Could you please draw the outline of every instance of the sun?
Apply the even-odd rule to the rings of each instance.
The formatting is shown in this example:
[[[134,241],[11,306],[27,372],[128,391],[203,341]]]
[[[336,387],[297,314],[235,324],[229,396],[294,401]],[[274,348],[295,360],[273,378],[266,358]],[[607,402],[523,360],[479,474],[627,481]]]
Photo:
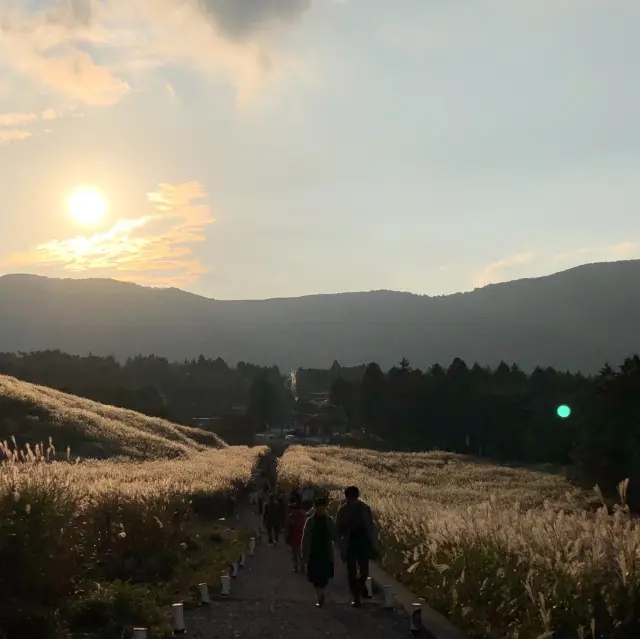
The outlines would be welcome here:
[[[67,201],[67,207],[69,215],[75,222],[84,227],[95,227],[104,219],[108,211],[109,203],[106,197],[97,189],[90,187],[82,187],[75,190],[69,197]]]

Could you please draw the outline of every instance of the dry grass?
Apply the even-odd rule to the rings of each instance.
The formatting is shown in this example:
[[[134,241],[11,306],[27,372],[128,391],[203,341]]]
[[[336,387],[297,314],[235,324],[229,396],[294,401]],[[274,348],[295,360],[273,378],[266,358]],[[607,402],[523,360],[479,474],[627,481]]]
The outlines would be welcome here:
[[[332,447],[306,448],[298,446],[288,449],[280,463],[280,481],[294,483],[307,481],[327,487],[338,500],[345,485],[358,484],[366,501],[373,507],[380,524],[385,567],[426,600],[476,637],[523,639],[603,637],[629,639],[640,636],[640,526],[623,507],[610,514],[604,507],[593,513],[585,509],[586,497],[560,476],[496,466],[445,453],[385,453]]]
[[[47,639],[62,636],[69,629],[103,628],[93,636],[108,639],[126,636],[127,623],[153,626],[152,637],[167,637],[168,627],[156,604],[166,604],[158,594],[160,586],[175,587],[187,565],[193,575],[205,563],[216,570],[230,544],[237,544],[237,538],[208,552],[208,541],[199,535],[203,519],[216,520],[227,515],[230,496],[247,485],[266,447],[233,447],[192,453],[188,458],[137,462],[126,460],[48,463],[39,446],[20,456],[13,449],[4,451],[8,459],[0,464],[0,563],[12,579],[0,581],[0,629],[11,637]]]
[[[130,410],[113,407],[41,386],[23,382],[11,377],[0,375],[0,399],[3,409],[3,417],[10,415],[11,423],[3,427],[6,435],[25,435],[27,441],[35,441],[52,436],[56,443],[64,446],[71,445],[75,454],[82,454],[82,445],[92,442],[102,446],[107,455],[118,454],[140,458],[185,457],[212,447],[219,448],[225,446],[224,442],[214,434],[207,431],[178,425],[163,419],[150,417]]]

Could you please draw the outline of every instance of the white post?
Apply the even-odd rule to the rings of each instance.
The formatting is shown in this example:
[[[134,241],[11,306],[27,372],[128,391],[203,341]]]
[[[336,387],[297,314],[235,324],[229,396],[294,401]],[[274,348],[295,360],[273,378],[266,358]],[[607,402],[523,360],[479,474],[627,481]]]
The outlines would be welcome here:
[[[413,603],[412,606],[410,616],[410,631],[416,631],[422,629],[422,609],[421,603]]]
[[[256,541],[255,537],[251,537],[249,542],[249,546],[248,551],[249,556],[253,556],[255,551],[255,545]]]
[[[231,564],[231,576],[232,578],[236,578],[238,575],[238,562],[236,561]]]
[[[201,602],[201,603],[207,605],[211,602],[210,601],[208,590],[208,587],[206,583],[202,583],[198,584],[198,586],[200,594]]]
[[[221,596],[229,596],[230,592],[230,579],[228,573],[222,573],[221,578]]]
[[[147,628],[134,628],[133,631],[133,639],[147,639]]]
[[[373,592],[372,579],[370,576],[366,578],[365,584],[368,596],[371,597],[373,596]]]
[[[184,609],[182,603],[177,603],[172,605],[172,611],[173,629],[175,634],[180,634],[185,633],[184,614]]]
[[[243,554],[241,554],[239,560],[239,564],[240,568],[244,568],[245,566],[246,560],[246,556],[243,552]]]
[[[383,585],[384,597],[384,609],[393,609],[393,600],[392,589],[390,585]]]

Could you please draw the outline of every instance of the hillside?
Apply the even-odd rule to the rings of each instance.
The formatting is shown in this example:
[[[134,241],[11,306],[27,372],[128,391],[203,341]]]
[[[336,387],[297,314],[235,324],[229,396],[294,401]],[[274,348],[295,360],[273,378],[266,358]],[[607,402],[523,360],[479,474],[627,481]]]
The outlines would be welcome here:
[[[136,412],[102,404],[45,387],[27,383],[8,376],[0,375],[0,441],[15,437],[19,447],[26,443],[44,442],[45,450],[50,436],[59,457],[69,445],[73,456],[104,458],[119,455],[140,459],[153,459],[169,457],[183,457],[213,448],[226,447],[225,443],[212,433],[172,423],[162,419],[149,417]]]
[[[466,293],[435,297],[388,291],[361,292],[254,301],[224,301],[209,299],[174,289],[153,289],[106,279],[59,280],[27,275],[8,275],[0,278],[0,351],[60,349],[69,353],[111,355],[123,358],[139,353],[154,354],[176,360],[203,355],[221,357],[232,365],[240,361],[288,367],[329,367],[336,358],[344,367],[374,360],[387,368],[406,356],[419,368],[437,362],[448,364],[456,357],[496,366],[501,360],[514,361],[527,371],[538,365],[594,372],[607,361],[618,361],[640,348],[637,327],[640,323],[640,260],[583,265],[549,276],[492,285]]]

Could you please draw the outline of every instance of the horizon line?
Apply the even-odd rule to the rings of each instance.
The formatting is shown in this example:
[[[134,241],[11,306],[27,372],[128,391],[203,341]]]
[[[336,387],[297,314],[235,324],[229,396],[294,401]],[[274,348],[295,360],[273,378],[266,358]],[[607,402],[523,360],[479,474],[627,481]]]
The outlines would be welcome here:
[[[472,293],[492,287],[503,286],[519,282],[545,279],[580,269],[601,265],[609,265],[634,262],[640,262],[640,258],[631,259],[582,263],[572,267],[544,275],[518,278],[499,282],[491,283],[470,289],[435,295],[395,289],[378,289],[311,293],[289,296],[278,296],[263,298],[219,298],[206,296],[186,289],[175,287],[164,287],[140,284],[127,280],[123,280],[113,277],[57,277],[25,272],[6,273],[0,274],[0,280],[8,278],[29,278],[61,282],[111,282],[147,290],[160,291],[175,291],[210,301],[229,302],[263,302],[302,299],[310,297],[319,297],[381,293],[389,293],[434,299]]]

